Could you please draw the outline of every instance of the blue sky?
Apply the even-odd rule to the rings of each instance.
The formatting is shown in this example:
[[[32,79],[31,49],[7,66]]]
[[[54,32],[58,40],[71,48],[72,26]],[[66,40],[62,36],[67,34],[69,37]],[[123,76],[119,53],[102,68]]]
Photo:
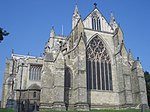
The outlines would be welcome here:
[[[94,8],[93,4],[95,1],[98,5],[99,9],[108,21],[110,20],[110,12],[113,12],[116,19],[117,23],[119,23],[124,33],[125,43],[127,49],[131,49],[133,54],[135,58],[139,56],[144,69],[144,71],[150,71],[150,45],[149,47],[150,41],[150,35],[149,37],[150,30],[149,25],[150,27],[150,0],[85,0],[28,0],[0,0],[0,26],[10,32],[10,35],[5,38],[0,45],[0,96],[1,98],[3,80],[5,64],[6,57],[10,58],[12,49],[18,54],[22,54],[26,55],[30,51],[30,55],[39,56],[41,52],[43,54],[45,42],[48,40],[50,32],[52,26],[54,26],[56,34],[61,34],[61,30],[62,24],[64,27],[64,35],[68,35],[71,30],[71,25],[72,15],[76,4],[78,4],[79,11],[83,20]]]

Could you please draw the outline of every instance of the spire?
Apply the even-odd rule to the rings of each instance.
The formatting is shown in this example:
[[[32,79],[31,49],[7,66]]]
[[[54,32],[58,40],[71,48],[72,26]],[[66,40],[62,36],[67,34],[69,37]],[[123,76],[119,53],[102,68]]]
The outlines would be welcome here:
[[[115,30],[118,26],[116,22],[115,18],[112,12],[111,13],[110,24],[113,29]]]
[[[131,49],[129,49],[128,58],[129,63],[130,62],[134,62],[134,57],[133,57]]]
[[[111,20],[110,21],[114,22],[115,20],[113,13],[111,11]]]
[[[54,42],[55,38],[54,39],[55,35],[55,32],[54,27],[53,25],[50,33],[50,37],[48,41],[45,46],[45,52],[50,52],[50,49],[54,46]]]
[[[133,67],[137,69],[137,71],[136,71],[138,76],[144,76],[143,69],[143,68],[140,61],[139,57],[138,56],[136,62],[135,60],[136,66]]]
[[[14,54],[14,49],[12,49],[12,54]]]
[[[75,27],[79,19],[81,18],[79,12],[77,4],[76,4],[74,12],[72,18],[72,29]]]
[[[55,35],[54,25],[53,27],[52,25],[51,34],[50,32],[50,37],[54,37]]]
[[[74,12],[74,14],[79,14],[78,8],[77,4],[76,4]]]

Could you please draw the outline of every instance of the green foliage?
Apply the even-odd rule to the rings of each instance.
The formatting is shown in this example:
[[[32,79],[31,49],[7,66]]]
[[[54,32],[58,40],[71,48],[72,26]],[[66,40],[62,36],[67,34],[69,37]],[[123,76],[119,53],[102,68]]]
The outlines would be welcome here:
[[[149,72],[145,71],[147,72],[144,72],[146,84],[147,92],[148,104],[150,108],[150,76]]]
[[[0,43],[3,39],[3,36],[6,36],[10,34],[5,30],[2,30],[4,29],[0,27]]]
[[[15,112],[15,110],[9,109],[0,109],[0,112]]]

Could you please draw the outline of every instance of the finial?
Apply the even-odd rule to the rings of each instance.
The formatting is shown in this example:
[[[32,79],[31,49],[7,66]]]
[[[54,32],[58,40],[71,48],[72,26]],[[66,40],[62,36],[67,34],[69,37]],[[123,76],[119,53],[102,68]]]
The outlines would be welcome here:
[[[111,21],[113,21],[114,23],[115,19],[115,18],[112,11],[111,12]]]
[[[63,24],[62,27],[62,37],[64,35],[63,32]]]
[[[78,13],[77,14],[79,13],[77,3],[75,6],[74,14]]]
[[[14,49],[12,49],[12,54],[14,54]]]
[[[110,11],[111,15],[112,18],[113,16],[113,11]]]
[[[52,31],[51,29],[50,37],[54,37],[55,35],[54,26],[52,26]]]
[[[29,51],[27,55],[28,55],[29,57],[30,53]]]
[[[54,26],[52,26],[52,30],[54,30]]]
[[[139,61],[139,57],[137,57],[137,61]]]
[[[129,49],[128,55],[128,59],[129,61],[133,61],[134,59],[134,58],[132,54],[131,49]]]
[[[40,57],[42,57],[42,53],[40,53]]]
[[[95,8],[97,8],[97,3],[94,3]]]

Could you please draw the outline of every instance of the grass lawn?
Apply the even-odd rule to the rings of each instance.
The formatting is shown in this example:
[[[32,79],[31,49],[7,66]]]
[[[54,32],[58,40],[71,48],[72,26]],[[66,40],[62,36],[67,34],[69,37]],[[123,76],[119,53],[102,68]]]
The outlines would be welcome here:
[[[126,109],[122,110],[93,110],[90,112],[141,112],[141,110],[133,109]]]
[[[88,112],[141,112],[141,110],[133,109],[125,109],[123,110],[92,110]],[[59,111],[55,111],[52,110],[48,111],[39,111],[42,112],[61,112]],[[145,110],[147,111],[143,111],[146,112],[150,112],[150,110]],[[73,112],[73,111],[66,111],[69,112]],[[67,112],[65,111],[60,111],[63,112]],[[77,112],[75,110],[74,112]],[[82,112],[84,112],[83,110]],[[78,112],[79,112],[79,111],[78,110]]]
[[[127,110],[92,110],[88,112],[141,112],[141,110],[135,110],[135,109],[127,109]],[[10,109],[0,109],[0,112],[15,112],[14,110],[10,110]],[[73,112],[73,111],[53,111],[53,110],[50,110],[50,111],[40,111],[40,112]],[[147,110],[145,112],[150,112],[150,110]],[[76,112],[74,111],[74,112]]]
[[[8,109],[0,109],[0,112],[16,112],[14,110]]]

